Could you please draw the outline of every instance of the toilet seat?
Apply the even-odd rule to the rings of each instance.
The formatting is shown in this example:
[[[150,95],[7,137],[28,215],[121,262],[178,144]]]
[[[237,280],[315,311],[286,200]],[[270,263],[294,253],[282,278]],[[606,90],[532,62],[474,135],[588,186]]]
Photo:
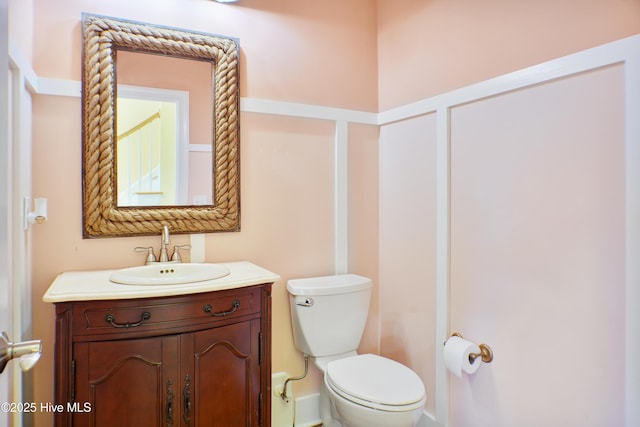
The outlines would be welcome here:
[[[358,404],[375,409],[394,412],[407,411],[422,407],[426,399],[424,385],[418,376],[406,366],[389,359],[371,354],[364,354],[328,362],[325,378],[328,387],[344,398]]]

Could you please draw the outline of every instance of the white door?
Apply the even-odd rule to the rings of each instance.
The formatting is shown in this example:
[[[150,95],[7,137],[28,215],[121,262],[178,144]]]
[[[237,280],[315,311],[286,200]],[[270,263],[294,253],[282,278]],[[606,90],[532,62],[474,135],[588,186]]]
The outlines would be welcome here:
[[[0,68],[0,118],[0,331],[6,331],[11,334],[12,300],[9,279],[9,253],[10,247],[9,242],[10,186],[10,147],[9,126],[10,122],[9,113],[9,71],[8,66],[9,62],[8,47],[8,0],[0,0],[0,64],[4,64]],[[0,426],[9,426],[9,415],[2,408],[2,404],[10,400],[10,368],[8,367],[0,377]]]

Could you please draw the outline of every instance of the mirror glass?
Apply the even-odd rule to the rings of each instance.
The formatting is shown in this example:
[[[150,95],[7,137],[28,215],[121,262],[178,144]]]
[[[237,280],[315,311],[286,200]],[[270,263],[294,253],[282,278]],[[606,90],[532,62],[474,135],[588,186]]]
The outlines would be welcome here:
[[[239,167],[239,47],[237,39],[94,15],[83,14],[83,62],[82,85],[83,119],[83,234],[84,238],[158,234],[166,224],[175,233],[195,233],[240,230]]]
[[[212,122],[213,113],[212,66],[210,62],[118,50],[116,56],[117,102],[116,107],[116,164],[117,206],[160,206],[213,205],[212,181],[213,161],[212,151],[213,147]]]

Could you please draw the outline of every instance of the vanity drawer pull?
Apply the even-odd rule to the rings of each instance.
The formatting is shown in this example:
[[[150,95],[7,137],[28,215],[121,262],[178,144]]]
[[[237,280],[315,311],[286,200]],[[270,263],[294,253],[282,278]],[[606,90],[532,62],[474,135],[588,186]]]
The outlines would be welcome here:
[[[115,323],[115,315],[111,313],[107,314],[105,318],[106,322],[111,324],[114,328],[127,328],[141,326],[143,322],[150,319],[151,315],[148,311],[143,312],[139,321],[132,323]]]
[[[240,307],[240,303],[238,299],[234,299],[232,308],[228,311],[218,312],[220,313],[212,312],[213,308],[211,304],[206,304],[204,307],[204,311],[211,314],[212,316],[221,317],[226,316],[233,313]]]
[[[73,303],[74,334],[87,339],[96,335],[125,337],[144,336],[152,331],[162,330],[166,333],[186,327],[191,327],[195,330],[212,322],[225,321],[231,318],[243,316],[255,316],[261,314],[262,292],[258,286],[246,289],[234,290],[224,290],[192,295],[151,298],[143,300],[110,300]]]

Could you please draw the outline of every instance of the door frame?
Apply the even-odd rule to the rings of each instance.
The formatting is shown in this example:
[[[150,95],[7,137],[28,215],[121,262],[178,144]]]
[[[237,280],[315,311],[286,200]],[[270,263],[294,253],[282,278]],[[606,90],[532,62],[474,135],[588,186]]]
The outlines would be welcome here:
[[[11,156],[10,105],[11,101],[9,79],[10,79],[9,58],[8,0],[0,0],[0,41],[0,63],[7,64],[0,68],[0,81],[4,82],[0,87],[0,130],[0,160],[0,189],[0,329],[10,334],[13,332],[13,298],[11,286],[10,262],[11,254],[10,229],[11,213]],[[12,398],[11,388],[14,376],[11,366],[7,366],[0,378],[0,403],[11,402]],[[0,424],[10,425],[10,414],[0,410]]]

